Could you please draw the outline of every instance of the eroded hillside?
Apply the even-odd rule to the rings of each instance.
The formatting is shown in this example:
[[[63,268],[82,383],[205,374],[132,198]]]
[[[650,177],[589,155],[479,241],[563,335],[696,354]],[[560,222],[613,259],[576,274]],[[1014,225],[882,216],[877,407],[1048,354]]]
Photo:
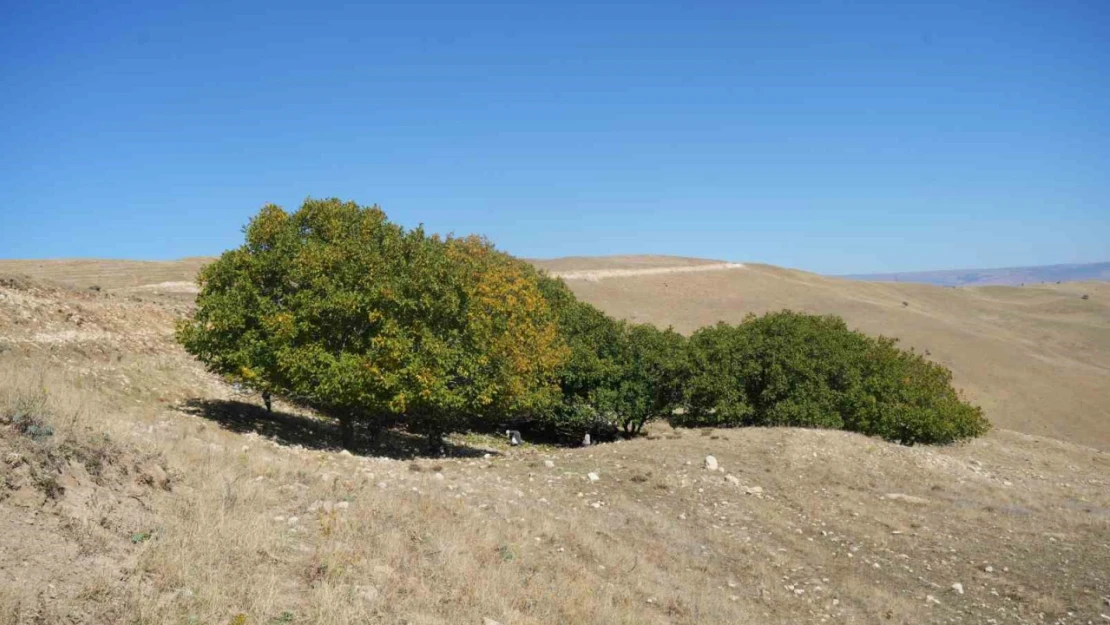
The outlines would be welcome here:
[[[0,401],[8,419],[26,398],[44,397],[40,414],[53,433],[32,437],[11,423],[0,426],[0,623],[64,622],[333,623],[682,623],[1088,623],[1110,612],[1110,456],[1096,449],[1000,429],[983,439],[948,448],[905,448],[847,433],[780,429],[693,431],[656,427],[643,439],[582,449],[504,446],[501,441],[477,436],[454,437],[449,458],[413,457],[417,444],[398,431],[353,455],[338,451],[338,434],[328,420],[279,404],[274,415],[207,374],[172,342],[172,322],[188,309],[175,293],[73,289],[9,278],[0,285]],[[621,293],[640,303],[628,277],[572,285],[586,295]],[[651,312],[615,296],[606,305],[630,317]],[[869,306],[883,308],[891,293],[878,286]],[[890,314],[913,314],[927,303],[918,299]],[[682,289],[694,289],[704,275],[685,273]],[[720,470],[705,469],[706,455],[716,457]],[[657,314],[679,315],[685,308],[670,306]],[[173,281],[163,276],[127,288]]]

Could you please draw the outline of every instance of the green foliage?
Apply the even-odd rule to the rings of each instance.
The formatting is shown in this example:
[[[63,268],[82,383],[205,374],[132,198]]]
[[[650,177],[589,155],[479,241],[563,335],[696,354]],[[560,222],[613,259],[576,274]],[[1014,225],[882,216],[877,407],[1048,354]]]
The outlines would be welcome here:
[[[778,425],[846,429],[911,445],[918,443],[946,443],[982,434],[990,427],[978,408],[961,401],[951,385],[951,372],[915,353],[898,350],[894,340],[882,337],[875,339],[849,329],[841,318],[784,311],[746,319],[741,325],[720,324],[697,331],[689,340],[682,378],[684,412],[672,418],[677,424],[693,426]]]
[[[607,414],[612,414],[626,434],[638,434],[647,422],[670,413],[675,409],[681,396],[681,389],[676,382],[686,340],[671,329],[661,330],[652,325],[622,323],[620,327],[618,369],[609,386],[598,390],[599,403]]]
[[[566,438],[577,438],[587,431],[598,440],[611,437],[621,430],[628,434],[638,433],[648,421],[671,412],[680,393],[674,382],[685,339],[672,330],[661,331],[653,326],[616,321],[591,305],[578,301],[562,281],[543,275],[540,280],[541,290],[558,320],[559,331],[569,349],[569,356],[557,372],[563,399],[546,414],[546,424]]]
[[[9,424],[19,433],[30,438],[36,442],[43,442],[54,436],[55,431],[49,421],[53,416],[47,404],[47,394],[45,389],[37,389],[31,393],[18,394],[13,402],[11,408],[0,415],[0,423]]]
[[[555,400],[554,371],[565,355],[554,321],[531,271],[478,237],[444,239],[391,224],[380,209],[332,200],[308,200],[292,215],[270,204],[247,225],[245,245],[228,252],[202,272],[195,316],[178,327],[178,340],[213,371],[340,417],[348,442],[354,421],[377,426],[397,420],[435,440],[442,434],[464,427],[470,419],[496,418],[508,413],[542,410]]]
[[[576,298],[565,283],[499,251],[482,237],[439,237],[390,223],[381,209],[333,200],[308,200],[293,214],[269,204],[245,228],[245,242],[202,270],[195,316],[178,325],[177,339],[212,371],[251,387],[339,417],[348,446],[357,422],[375,429],[395,422],[427,435],[434,445],[444,433],[479,426],[488,430],[508,422],[525,423],[570,439],[589,431],[595,439],[637,433],[652,419],[668,415],[676,424],[694,426],[783,425],[846,429],[905,443],[943,443],[978,435],[989,428],[979,409],[961,401],[951,386],[951,372],[884,338],[874,338],[849,330],[842,319],[786,311],[700,329],[687,340],[673,331],[615,320]]]

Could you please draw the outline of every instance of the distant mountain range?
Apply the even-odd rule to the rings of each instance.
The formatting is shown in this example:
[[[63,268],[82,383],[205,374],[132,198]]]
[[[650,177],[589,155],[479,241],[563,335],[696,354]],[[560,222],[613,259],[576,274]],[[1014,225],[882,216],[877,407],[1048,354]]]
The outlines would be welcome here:
[[[857,280],[922,283],[943,286],[968,286],[1001,285],[1017,286],[1024,284],[1082,281],[1110,281],[1110,262],[1082,264],[1067,264],[987,269],[969,269],[896,273],[844,275],[839,277]]]

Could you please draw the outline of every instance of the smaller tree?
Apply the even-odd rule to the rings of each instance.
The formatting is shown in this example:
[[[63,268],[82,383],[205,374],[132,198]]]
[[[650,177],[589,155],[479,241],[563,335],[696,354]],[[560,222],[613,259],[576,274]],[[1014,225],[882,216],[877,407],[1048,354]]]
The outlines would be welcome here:
[[[681,395],[681,389],[676,380],[686,339],[671,329],[661,330],[649,324],[626,324],[621,324],[619,337],[620,353],[617,362],[617,371],[609,386],[599,389],[601,411],[611,415],[627,436],[640,433],[646,423],[661,416],[670,415],[677,406]]]
[[[951,371],[916,354],[898,349],[894,340],[882,337],[876,339],[849,329],[841,318],[782,311],[758,317],[750,316],[740,325],[721,324],[696,331],[688,343],[681,386],[685,412],[672,420],[677,424],[691,426],[727,426],[776,425],[846,429],[911,445],[918,443],[946,443],[982,434],[990,427],[979,408],[963,402],[951,385]]]

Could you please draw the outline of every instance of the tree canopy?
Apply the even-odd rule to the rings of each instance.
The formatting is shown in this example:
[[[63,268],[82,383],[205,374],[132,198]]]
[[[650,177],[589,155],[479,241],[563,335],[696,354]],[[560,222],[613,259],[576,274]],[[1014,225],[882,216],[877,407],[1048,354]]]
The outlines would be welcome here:
[[[180,342],[214,371],[338,416],[349,444],[354,422],[380,424],[396,420],[433,438],[464,426],[468,421],[512,411],[540,411],[558,398],[553,374],[567,354],[535,277],[484,239],[427,236],[422,228],[406,230],[388,221],[381,209],[333,200],[309,200],[292,215],[270,204],[247,225],[245,245],[226,253],[202,271],[195,316],[178,327]]]
[[[847,429],[908,444],[950,442],[984,433],[989,426],[980,409],[961,400],[952,386],[951,371],[883,337],[874,338],[849,329],[841,318],[784,311],[696,330],[688,339],[671,330],[616,320],[577,298],[564,282],[500,251],[484,238],[428,235],[421,227],[406,229],[389,221],[379,208],[331,199],[307,201],[294,213],[268,204],[244,227],[245,242],[202,270],[195,314],[178,325],[178,340],[211,370],[252,387],[319,410],[340,420],[346,445],[352,444],[357,423],[373,429],[396,423],[426,435],[434,448],[443,434],[471,427],[490,428],[514,422],[571,439],[588,432],[599,438],[637,434],[650,420],[666,416],[676,425],[713,427],[775,425]]]
[[[757,317],[751,316],[739,325],[719,324],[696,331],[690,339],[682,384],[685,413],[674,417],[674,422],[694,426],[778,425],[846,429],[911,445],[917,443],[946,443],[982,434],[990,427],[979,409],[961,400],[951,385],[951,371],[912,352],[898,349],[895,340],[884,337],[874,338],[849,329],[840,317],[809,315],[788,310]]]

